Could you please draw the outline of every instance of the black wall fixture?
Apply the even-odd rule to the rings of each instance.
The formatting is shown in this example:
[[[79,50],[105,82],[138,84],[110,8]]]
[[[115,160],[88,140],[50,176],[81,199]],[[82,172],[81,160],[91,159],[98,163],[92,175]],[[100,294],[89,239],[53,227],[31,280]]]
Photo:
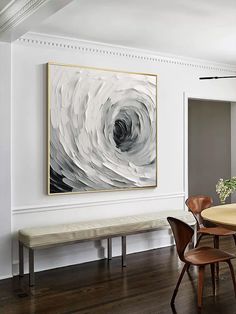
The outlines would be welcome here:
[[[215,76],[213,77],[199,77],[200,80],[204,80],[215,79],[221,79],[232,78],[236,78],[236,76]]]

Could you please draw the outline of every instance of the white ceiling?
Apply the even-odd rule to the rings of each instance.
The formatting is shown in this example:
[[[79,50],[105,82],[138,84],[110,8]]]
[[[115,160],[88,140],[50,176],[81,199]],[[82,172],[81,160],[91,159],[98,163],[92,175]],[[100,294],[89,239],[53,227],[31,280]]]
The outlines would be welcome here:
[[[232,64],[236,64],[236,0],[173,0],[76,0],[46,20],[32,31],[41,33],[78,38],[79,39],[132,47],[164,53]]]

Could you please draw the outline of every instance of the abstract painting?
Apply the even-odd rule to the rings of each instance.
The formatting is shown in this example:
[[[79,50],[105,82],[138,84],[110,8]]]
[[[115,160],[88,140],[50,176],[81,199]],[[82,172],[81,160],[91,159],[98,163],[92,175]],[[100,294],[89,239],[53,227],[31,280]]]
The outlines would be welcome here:
[[[76,193],[90,191],[101,191],[153,187],[157,186],[157,113],[157,76],[152,74],[143,74],[59,64],[49,63],[48,68],[48,194]]]

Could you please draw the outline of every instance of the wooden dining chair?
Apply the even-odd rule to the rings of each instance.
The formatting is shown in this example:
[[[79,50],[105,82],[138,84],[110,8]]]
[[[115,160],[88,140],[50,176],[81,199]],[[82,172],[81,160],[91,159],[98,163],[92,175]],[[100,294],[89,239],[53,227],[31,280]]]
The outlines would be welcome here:
[[[192,213],[196,220],[197,224],[197,228],[198,238],[197,242],[195,246],[197,246],[204,235],[209,235],[213,236],[214,244],[214,248],[219,248],[219,237],[222,236],[229,236],[229,235],[233,236],[234,242],[236,246],[236,234],[235,232],[225,228],[214,225],[208,226],[201,216],[201,212],[205,209],[211,207],[213,203],[213,201],[211,197],[206,195],[197,195],[195,196],[190,196],[185,202],[188,208]]]
[[[205,265],[210,265],[211,270],[213,291],[213,295],[215,295],[215,264],[221,262],[225,262],[228,264],[231,274],[234,288],[235,298],[236,296],[236,285],[234,271],[231,261],[235,256],[219,249],[211,247],[198,247],[193,249],[186,252],[186,248],[191,240],[193,236],[194,232],[192,228],[184,222],[172,217],[168,217],[167,219],[170,225],[175,239],[177,252],[180,259],[184,264],[183,268],[180,275],[175,289],[171,299],[171,304],[173,307],[179,286],[181,282],[185,272],[189,267],[191,265],[198,266],[199,271],[198,276],[198,309],[201,310],[202,305],[203,285]]]
[[[211,222],[211,226],[204,221],[201,215],[201,212],[205,209],[211,207],[213,203],[213,201],[212,197],[205,195],[196,195],[194,196],[190,196],[185,202],[188,208],[192,213],[196,220],[197,224],[197,233],[198,235],[197,242],[195,246],[196,247],[198,246],[203,236],[208,235],[213,236],[214,248],[220,249],[219,248],[219,237],[222,236],[229,236],[229,235],[233,236],[234,241],[236,246],[236,234],[235,232],[225,228],[214,225]],[[218,281],[219,277],[219,264],[217,264],[216,267],[216,278]]]

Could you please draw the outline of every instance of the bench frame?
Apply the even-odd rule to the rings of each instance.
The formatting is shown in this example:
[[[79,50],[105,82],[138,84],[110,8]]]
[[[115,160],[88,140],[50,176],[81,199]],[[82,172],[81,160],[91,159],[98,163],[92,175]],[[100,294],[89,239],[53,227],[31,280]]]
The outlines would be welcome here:
[[[126,267],[127,263],[126,256],[127,256],[126,249],[127,249],[126,236],[155,231],[162,230],[167,230],[165,229],[171,230],[169,226],[161,226],[161,227],[150,229],[132,232],[124,234],[116,234],[103,237],[85,239],[81,240],[67,242],[41,246],[31,247],[27,246],[20,241],[18,241],[19,247],[19,276],[22,277],[24,276],[24,248],[28,248],[29,271],[29,286],[35,286],[34,256],[34,251],[40,249],[45,249],[53,247],[73,244],[90,241],[102,240],[107,239],[107,257],[108,263],[112,258],[112,238],[121,237],[121,249],[122,263],[122,267]],[[194,234],[193,243],[195,246],[197,239],[197,226],[195,222],[194,224],[190,224],[194,227]],[[174,244],[174,239],[172,233],[170,233],[172,246]]]

